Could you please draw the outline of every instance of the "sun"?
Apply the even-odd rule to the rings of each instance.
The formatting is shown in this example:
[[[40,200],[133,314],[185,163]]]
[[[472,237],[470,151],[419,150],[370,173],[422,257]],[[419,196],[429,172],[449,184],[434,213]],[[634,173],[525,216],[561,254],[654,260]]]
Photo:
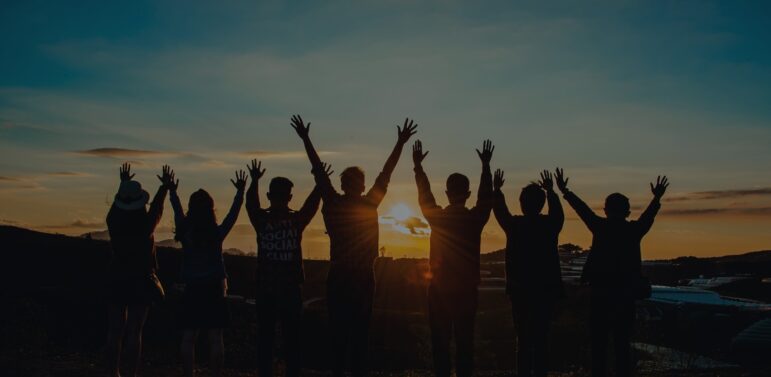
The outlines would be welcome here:
[[[390,213],[391,216],[398,221],[404,221],[408,219],[408,218],[412,216],[412,211],[405,203],[399,203],[391,208]]]

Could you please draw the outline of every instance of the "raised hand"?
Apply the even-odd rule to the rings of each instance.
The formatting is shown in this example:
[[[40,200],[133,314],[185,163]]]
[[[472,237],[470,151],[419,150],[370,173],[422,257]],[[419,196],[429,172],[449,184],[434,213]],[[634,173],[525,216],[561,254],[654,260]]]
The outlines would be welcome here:
[[[291,118],[291,123],[290,123],[293,128],[297,133],[300,138],[304,140],[309,138],[309,131],[311,123],[309,122],[306,126],[303,120],[300,115],[293,115]]]
[[[664,194],[669,185],[668,178],[665,176],[657,176],[656,184],[650,183],[650,187],[653,194],[656,199],[660,199]]]
[[[161,181],[163,187],[169,190],[174,191],[177,189],[179,181],[178,179],[175,179],[175,174],[173,170],[168,165],[164,165],[162,169],[162,175],[156,177]]]
[[[398,142],[403,145],[416,133],[416,129],[418,125],[413,123],[415,121],[408,119],[410,118],[405,118],[403,127],[399,127],[397,124],[398,136]]]
[[[548,192],[552,192],[554,183],[551,172],[547,170],[544,170],[540,175],[540,180],[538,183],[541,187],[542,188]]]
[[[498,191],[503,185],[505,181],[504,176],[504,172],[500,169],[496,169],[493,180],[493,187],[495,191]]]
[[[247,168],[251,177],[253,181],[256,181],[260,179],[265,173],[266,169],[262,169],[261,166],[261,161],[259,162],[255,159],[251,160],[251,165],[247,164]]]
[[[330,176],[335,172],[332,170],[331,164],[326,163],[322,162],[321,167],[322,167],[322,171],[328,176]]]
[[[413,153],[412,155],[413,161],[416,166],[421,164],[429,152],[427,151],[423,154],[422,143],[420,140],[416,140],[413,146]]]
[[[127,181],[133,179],[134,175],[136,174],[131,174],[131,166],[128,162],[121,164],[123,165],[119,168],[119,172],[120,180],[123,181]]]
[[[556,182],[557,186],[559,189],[563,194],[569,191],[567,187],[568,182],[569,178],[565,178],[563,169],[557,168],[556,168],[555,172]]]
[[[247,179],[246,172],[242,170],[239,170],[235,172],[235,180],[231,179],[231,183],[235,186],[237,190],[242,191],[245,189]]]
[[[485,140],[483,143],[483,149],[481,153],[477,148],[476,151],[480,159],[482,160],[483,164],[489,164],[491,160],[494,149],[495,148],[492,144],[490,140]]]

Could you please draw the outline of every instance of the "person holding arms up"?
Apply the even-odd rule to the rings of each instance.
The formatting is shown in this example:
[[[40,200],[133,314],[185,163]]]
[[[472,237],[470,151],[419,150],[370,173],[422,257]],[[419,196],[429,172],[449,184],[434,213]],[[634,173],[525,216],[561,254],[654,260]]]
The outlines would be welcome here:
[[[517,375],[522,377],[531,376],[546,377],[548,368],[547,339],[553,308],[557,299],[564,294],[563,290],[558,252],[558,238],[564,222],[564,215],[559,198],[554,191],[552,174],[548,171],[542,171],[539,183],[532,183],[522,188],[519,198],[522,215],[512,215],[509,211],[501,188],[505,182],[502,171],[498,168],[494,177],[494,215],[507,237],[505,257],[506,263],[506,290],[511,302],[517,336]],[[548,214],[541,215],[544,206],[548,201]]]
[[[171,179],[165,183],[171,190],[170,200],[175,216],[175,239],[182,244],[183,254],[181,277],[185,285],[183,300],[183,316],[181,320],[184,330],[181,351],[185,376],[194,376],[194,356],[196,339],[200,330],[205,330],[208,336],[210,351],[210,365],[212,376],[220,376],[224,356],[223,329],[229,326],[230,316],[226,300],[227,286],[227,275],[225,270],[222,243],[235,224],[243,202],[246,183],[246,173],[241,169],[231,181],[236,189],[236,193],[229,211],[221,223],[217,223],[213,198],[204,189],[199,189],[190,196],[187,214],[183,209],[177,193],[178,181]]]
[[[592,376],[606,376],[606,363],[608,336],[612,334],[615,354],[615,376],[628,376],[632,374],[631,357],[631,338],[635,317],[635,300],[650,296],[650,284],[641,276],[641,240],[651,228],[661,205],[660,201],[669,185],[667,176],[659,176],[654,184],[649,184],[654,197],[646,209],[637,220],[629,221],[630,207],[629,198],[619,193],[613,193],[606,198],[604,210],[606,217],[597,216],[592,209],[567,187],[568,181],[561,169],[556,169],[556,183],[565,198],[593,235],[592,246],[582,273],[582,280],[588,283],[591,289],[590,324],[592,351]]]
[[[489,140],[484,141],[482,152],[476,151],[482,163],[482,171],[476,204],[473,208],[466,208],[465,204],[470,195],[468,177],[458,173],[451,174],[447,179],[446,192],[450,205],[444,208],[437,205],[431,190],[429,181],[421,163],[429,152],[423,153],[422,144],[419,140],[414,143],[413,150],[414,169],[421,211],[431,227],[429,264],[431,278],[428,288],[428,304],[435,374],[439,377],[449,377],[451,373],[450,350],[450,341],[454,333],[456,348],[456,376],[469,377],[473,374],[474,351],[474,329],[480,278],[480,253],[481,233],[489,218],[492,205],[492,180],[490,164],[494,148]]]
[[[406,118],[403,127],[397,127],[398,135],[397,142],[371,189],[365,193],[365,177],[361,167],[347,167],[340,176],[343,194],[339,194],[333,187],[309,136],[310,122],[306,126],[300,115],[294,115],[290,123],[303,142],[310,161],[315,179],[323,200],[322,214],[330,239],[330,268],[327,279],[327,299],[332,337],[332,368],[335,376],[343,376],[347,352],[351,351],[352,365],[351,369],[354,376],[366,375],[368,336],[375,287],[374,262],[378,254],[379,228],[377,210],[385,195],[390,178],[405,144],[416,132],[417,124]]]

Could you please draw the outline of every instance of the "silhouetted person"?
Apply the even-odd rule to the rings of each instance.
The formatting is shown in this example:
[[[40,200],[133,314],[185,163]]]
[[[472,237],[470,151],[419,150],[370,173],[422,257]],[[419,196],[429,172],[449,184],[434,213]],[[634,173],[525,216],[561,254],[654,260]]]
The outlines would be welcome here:
[[[484,142],[482,152],[477,151],[482,163],[482,172],[476,206],[470,209],[466,208],[465,204],[470,195],[468,177],[455,172],[447,178],[446,193],[450,204],[445,208],[438,206],[431,190],[428,178],[422,167],[422,161],[429,152],[422,152],[422,144],[418,139],[413,146],[414,169],[421,210],[431,227],[430,244],[430,268],[431,278],[428,288],[429,319],[432,337],[434,367],[437,377],[449,377],[451,373],[450,342],[454,334],[456,349],[456,376],[461,377],[471,376],[473,371],[474,353],[474,329],[480,279],[480,251],[481,233],[489,218],[492,205],[492,180],[490,164],[494,148],[489,140]]]
[[[271,180],[267,195],[271,206],[265,209],[261,208],[257,183],[266,171],[254,159],[248,169],[252,179],[246,195],[246,207],[249,218],[257,234],[257,269],[256,274],[257,290],[256,297],[258,353],[258,368],[260,376],[273,376],[273,354],[276,322],[280,320],[283,334],[286,341],[286,376],[298,376],[300,371],[302,299],[302,285],[304,278],[301,241],[303,231],[317,212],[321,199],[320,191],[315,187],[299,211],[291,210],[288,205],[292,198],[293,183],[289,179],[282,177],[276,177]]]
[[[654,197],[647,208],[636,221],[627,221],[630,211],[629,199],[622,194],[614,193],[607,197],[605,203],[605,218],[596,215],[587,204],[567,188],[567,181],[562,170],[557,169],[556,174],[557,185],[565,198],[593,234],[592,246],[583,270],[582,279],[590,284],[591,294],[591,306],[590,326],[592,342],[592,376],[606,376],[608,336],[612,334],[615,354],[615,376],[628,376],[632,373],[630,345],[635,316],[635,300],[649,295],[650,287],[641,275],[641,240],[650,229],[660,206],[660,200],[669,185],[666,177],[658,177],[655,186],[652,182],[650,186]]]
[[[551,173],[547,171],[542,172],[540,182],[527,185],[522,190],[519,197],[520,204],[523,215],[513,216],[509,211],[501,188],[504,182],[502,170],[497,170],[494,177],[494,215],[507,236],[506,253],[506,290],[511,300],[517,338],[517,373],[519,377],[533,376],[546,377],[548,364],[547,340],[553,308],[556,301],[563,293],[559,260],[557,249],[559,234],[564,224],[564,215],[560,201],[553,188],[553,181]],[[542,209],[548,200],[548,215],[541,215]]]
[[[309,137],[310,122],[306,127],[301,117],[292,116],[292,125],[302,140],[313,168],[313,172],[324,202],[322,212],[330,241],[330,268],[327,280],[327,299],[332,337],[332,361],[334,374],[340,377],[344,373],[347,350],[351,350],[353,376],[366,375],[366,367],[369,325],[372,309],[375,285],[374,262],[378,255],[378,207],[385,195],[388,183],[405,144],[415,132],[417,125],[406,119],[403,128],[398,128],[398,141],[371,189],[364,196],[365,186],[364,172],[358,167],[347,167],[341,174],[342,195],[336,192]]]
[[[181,278],[185,286],[181,323],[184,330],[181,351],[185,376],[193,376],[195,345],[199,330],[207,330],[210,353],[210,366],[213,376],[220,376],[224,356],[223,329],[229,326],[230,316],[226,300],[227,286],[227,276],[224,264],[222,244],[237,220],[243,201],[246,182],[246,172],[239,171],[231,182],[237,189],[231,208],[221,224],[217,224],[213,199],[205,190],[199,189],[190,196],[187,215],[183,210],[177,192],[178,181],[168,183],[171,191],[170,199],[175,216],[175,237],[182,245],[183,253]]]
[[[151,304],[163,298],[164,293],[156,274],[157,266],[154,231],[162,216],[166,195],[169,188],[166,182],[173,178],[174,174],[167,166],[163,166],[163,177],[159,177],[162,182],[147,211],[146,206],[150,195],[143,190],[140,183],[133,180],[129,163],[124,163],[120,169],[120,186],[106,219],[111,242],[112,258],[108,271],[109,307],[109,326],[107,348],[108,372],[111,377],[120,376],[120,357],[125,334],[130,369],[124,376],[135,376],[140,361],[142,342],[142,330]]]

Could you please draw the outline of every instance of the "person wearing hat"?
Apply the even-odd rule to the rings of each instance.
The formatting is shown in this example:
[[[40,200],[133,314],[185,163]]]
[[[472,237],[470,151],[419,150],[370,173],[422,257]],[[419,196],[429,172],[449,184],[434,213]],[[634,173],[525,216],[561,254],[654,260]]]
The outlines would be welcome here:
[[[151,304],[163,298],[164,292],[156,274],[157,268],[154,231],[162,216],[166,195],[169,189],[168,182],[174,182],[174,172],[167,166],[163,167],[162,176],[158,176],[162,183],[154,197],[148,209],[149,193],[143,189],[140,183],[134,180],[130,164],[124,163],[120,168],[120,187],[106,218],[112,251],[112,258],[108,269],[109,311],[109,326],[107,352],[109,375],[115,377],[120,376],[120,358],[125,336],[129,370],[124,376],[135,376],[140,359],[142,340],[142,330]]]

